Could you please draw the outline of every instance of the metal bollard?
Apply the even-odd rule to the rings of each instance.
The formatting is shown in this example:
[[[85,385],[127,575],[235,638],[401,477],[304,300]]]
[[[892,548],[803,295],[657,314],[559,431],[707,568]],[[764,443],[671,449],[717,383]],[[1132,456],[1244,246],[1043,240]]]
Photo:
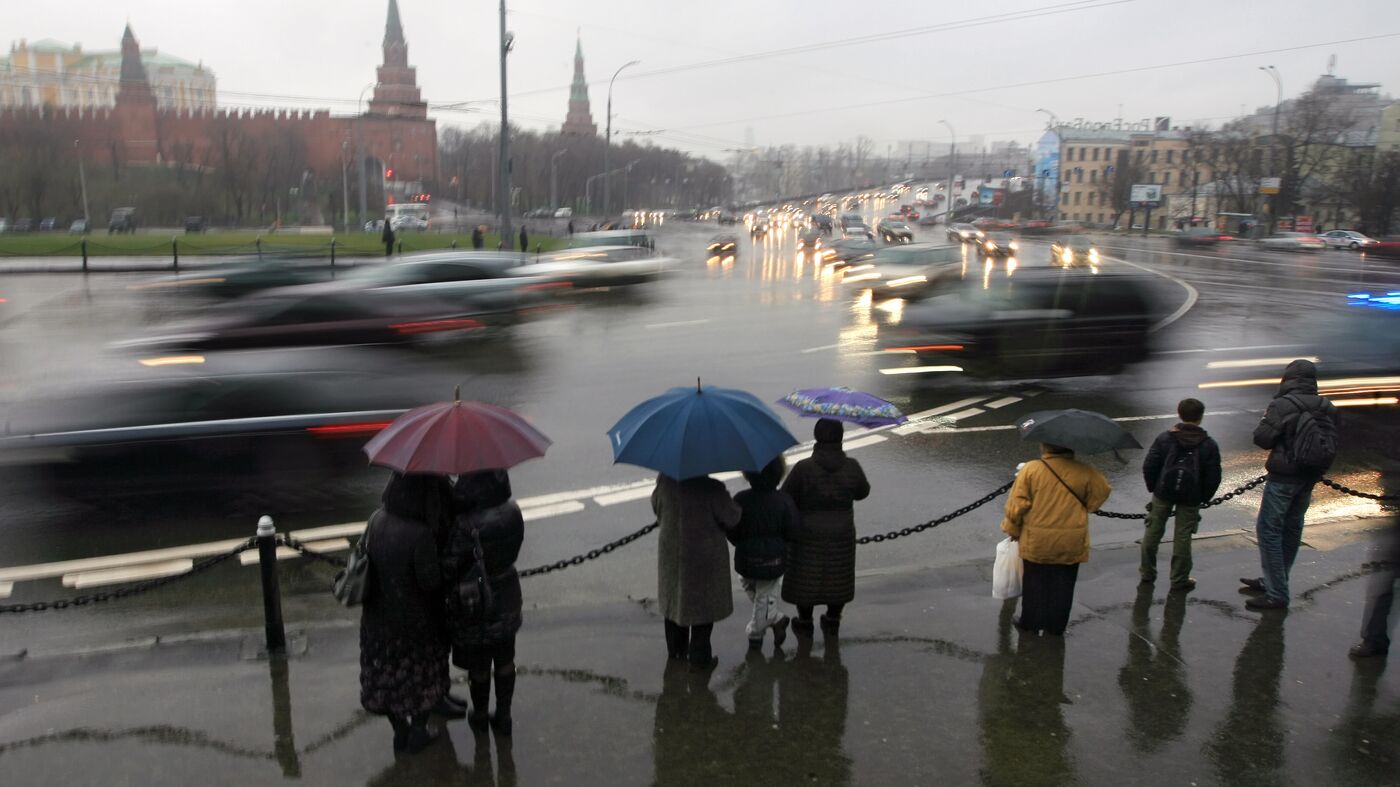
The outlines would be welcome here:
[[[450,244],[450,248],[454,250],[457,248],[457,240],[453,239]]]
[[[330,243],[330,264],[333,269],[336,263],[336,251],[337,241],[333,236]]]
[[[88,249],[87,238],[85,237],[80,240],[82,259],[82,269],[85,274],[88,270]]]
[[[268,655],[285,655],[286,643],[280,597],[280,590],[277,571],[277,549],[275,525],[271,517],[264,515],[259,519],[256,532],[264,607],[266,642]]]
[[[178,272],[179,268],[178,239],[172,235],[172,243],[173,265],[174,270]]]
[[[262,255],[262,239],[260,234],[255,240],[257,251],[257,255],[260,259]]]

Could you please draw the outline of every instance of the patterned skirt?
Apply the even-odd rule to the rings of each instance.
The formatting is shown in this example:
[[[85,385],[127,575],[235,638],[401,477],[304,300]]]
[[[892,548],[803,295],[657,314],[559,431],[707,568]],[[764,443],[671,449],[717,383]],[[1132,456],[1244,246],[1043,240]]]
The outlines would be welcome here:
[[[367,625],[362,622],[360,629],[360,678],[362,707],[369,712],[382,715],[411,716],[429,712],[448,691],[450,680],[448,668],[448,646],[445,638],[435,632],[419,632]]]

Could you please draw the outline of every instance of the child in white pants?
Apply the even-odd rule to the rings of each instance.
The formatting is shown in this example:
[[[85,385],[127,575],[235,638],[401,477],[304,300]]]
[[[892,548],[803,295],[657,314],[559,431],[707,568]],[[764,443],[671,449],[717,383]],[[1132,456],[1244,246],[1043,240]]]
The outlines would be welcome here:
[[[789,620],[779,607],[779,588],[785,568],[788,539],[797,527],[800,515],[792,499],[778,488],[786,468],[783,456],[779,455],[758,472],[744,472],[751,488],[734,496],[742,511],[740,523],[727,534],[735,549],[735,567],[741,578],[741,585],[753,604],[753,614],[746,628],[750,648],[761,648],[767,629],[772,628],[775,647],[780,647],[785,639]]]

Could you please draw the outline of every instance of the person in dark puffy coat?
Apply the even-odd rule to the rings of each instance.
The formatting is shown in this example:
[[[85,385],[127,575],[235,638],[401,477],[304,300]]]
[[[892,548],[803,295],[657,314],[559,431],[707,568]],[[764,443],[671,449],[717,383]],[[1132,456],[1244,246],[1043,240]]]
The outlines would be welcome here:
[[[443,635],[442,576],[435,533],[427,521],[429,501],[441,481],[440,477],[394,473],[384,489],[381,507],[370,517],[364,537],[369,558],[368,592],[364,600],[360,628],[360,678],[362,707],[370,713],[387,716],[394,731],[394,749],[411,753],[424,749],[437,735],[426,727],[429,714],[445,699],[449,684],[447,643]]]
[[[447,543],[442,563],[447,593],[446,623],[454,664],[467,672],[471,706],[467,720],[474,729],[482,732],[488,723],[501,735],[512,734],[511,710],[515,683],[515,637],[522,624],[523,600],[519,575],[515,567],[524,537],[523,517],[517,504],[512,499],[508,474],[503,470],[489,470],[460,476],[454,489],[459,509]],[[459,588],[464,579],[475,579],[477,542],[494,604],[488,606],[482,618],[472,619],[464,612]],[[487,713],[493,677],[496,690],[496,714]]]
[[[778,607],[779,584],[786,567],[787,543],[798,527],[800,516],[792,499],[777,488],[787,467],[781,453],[759,472],[745,472],[744,476],[752,488],[739,492],[734,499],[742,511],[738,525],[726,535],[735,548],[734,564],[744,590],[753,603],[753,614],[746,628],[750,648],[761,648],[766,630],[772,627],[774,647],[782,647],[790,620]]]
[[[859,463],[845,455],[841,447],[843,427],[840,421],[822,418],[813,429],[816,442],[812,457],[797,462],[781,489],[791,497],[801,514],[801,522],[791,542],[781,598],[797,607],[799,617],[791,625],[798,634],[811,634],[813,630],[813,609],[820,604],[827,607],[820,621],[824,633],[833,637],[838,633],[843,609],[854,597],[856,537],[852,502],[869,497],[870,486]]]

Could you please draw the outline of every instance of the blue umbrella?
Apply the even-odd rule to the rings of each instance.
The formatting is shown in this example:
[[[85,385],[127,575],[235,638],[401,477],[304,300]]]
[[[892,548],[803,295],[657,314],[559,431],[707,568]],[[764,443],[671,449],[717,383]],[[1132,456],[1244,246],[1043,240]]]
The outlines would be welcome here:
[[[700,385],[698,378],[696,388],[679,387],[639,404],[620,419],[608,432],[616,463],[627,463],[656,470],[675,479],[685,479],[723,471],[758,471],[785,449],[798,442],[769,407],[752,394],[740,390]]]

